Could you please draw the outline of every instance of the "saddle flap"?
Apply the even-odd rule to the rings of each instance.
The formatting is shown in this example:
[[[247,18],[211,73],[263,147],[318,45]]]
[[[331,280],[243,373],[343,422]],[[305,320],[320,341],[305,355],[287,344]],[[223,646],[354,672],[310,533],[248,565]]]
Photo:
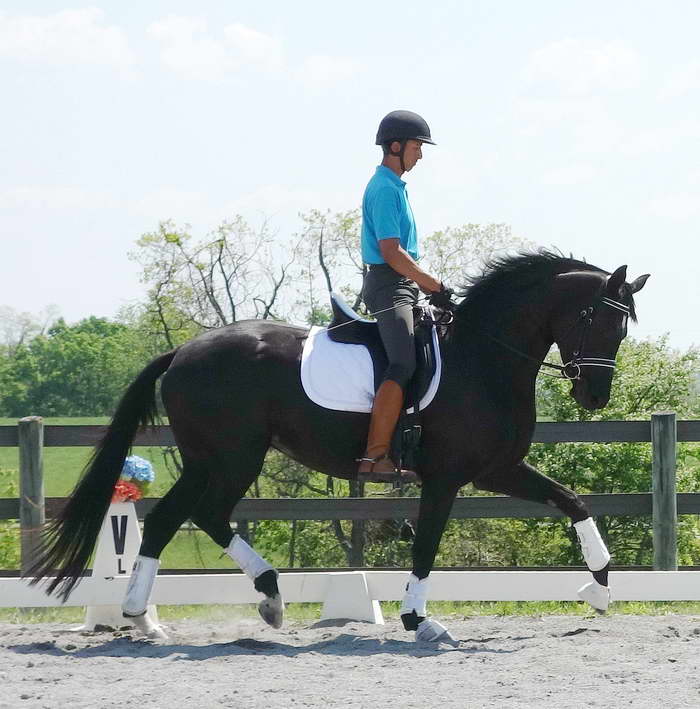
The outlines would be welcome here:
[[[388,364],[388,359],[376,322],[361,318],[345,301],[338,293],[331,293],[331,306],[333,318],[328,327],[328,336],[336,343],[363,345],[368,349],[373,363],[375,391],[379,388]],[[436,354],[432,328],[425,325],[420,318],[416,318],[414,337],[416,352],[416,370],[412,379],[407,388],[406,404],[411,407],[424,396],[430,386],[436,367]]]

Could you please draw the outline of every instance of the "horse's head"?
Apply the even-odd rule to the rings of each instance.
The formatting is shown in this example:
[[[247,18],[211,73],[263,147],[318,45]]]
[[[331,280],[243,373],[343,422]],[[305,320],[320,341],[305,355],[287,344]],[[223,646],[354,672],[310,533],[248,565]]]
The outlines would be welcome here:
[[[621,342],[627,334],[627,323],[629,315],[635,319],[633,294],[641,290],[650,274],[646,274],[626,284],[626,266],[622,266],[610,275],[594,271],[579,271],[561,274],[556,277],[555,291],[558,297],[552,320],[552,335],[560,351],[562,360],[566,364],[564,375],[572,381],[571,394],[578,404],[586,409],[593,410],[605,407],[609,400],[616,355]]]

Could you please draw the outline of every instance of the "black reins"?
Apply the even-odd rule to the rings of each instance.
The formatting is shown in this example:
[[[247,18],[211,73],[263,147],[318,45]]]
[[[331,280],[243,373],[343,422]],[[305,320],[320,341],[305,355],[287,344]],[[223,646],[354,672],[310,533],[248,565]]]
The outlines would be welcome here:
[[[628,318],[631,309],[623,303],[601,295],[593,304],[581,311],[577,319],[563,338],[565,340],[576,327],[582,326],[578,347],[573,353],[572,360],[562,365],[540,360],[510,345],[488,332],[483,333],[490,339],[509,351],[542,367],[554,370],[559,374],[540,373],[572,381],[581,379],[581,367],[587,367],[616,368],[616,360],[612,359],[583,356],[586,340],[592,326],[597,304],[605,305],[621,312]],[[437,326],[444,331],[452,324],[454,318],[453,308],[457,306],[452,301],[451,306],[439,309],[431,308],[422,308],[422,322]],[[324,329],[330,330],[350,324],[350,320]],[[393,306],[369,315],[375,315],[379,313],[394,309],[399,306]]]
[[[581,311],[578,317],[563,339],[567,339],[569,334],[578,326],[582,326],[581,336],[578,347],[573,353],[572,360],[562,365],[540,360],[504,342],[490,333],[486,333],[489,338],[511,352],[536,363],[540,366],[558,371],[558,374],[541,373],[572,381],[581,379],[581,367],[599,367],[613,369],[617,366],[615,359],[611,359],[583,356],[587,337],[593,322],[593,318],[597,304],[602,304],[620,311],[628,317],[630,313],[630,308],[622,303],[603,296],[598,299],[597,303]]]

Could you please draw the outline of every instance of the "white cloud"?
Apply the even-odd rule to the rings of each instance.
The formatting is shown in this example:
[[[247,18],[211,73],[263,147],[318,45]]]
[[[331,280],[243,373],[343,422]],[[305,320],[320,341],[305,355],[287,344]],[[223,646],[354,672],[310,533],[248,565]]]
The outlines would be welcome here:
[[[113,208],[119,206],[118,200],[110,193],[77,187],[63,186],[24,186],[5,191],[0,194],[0,209],[29,209],[34,210],[47,209],[51,210],[74,209]]]
[[[623,134],[623,128],[610,114],[605,105],[599,98],[566,97],[551,99],[525,99],[516,103],[514,116],[521,134],[530,138],[544,137],[549,142],[556,137],[565,139],[571,151],[577,153],[599,153],[615,149]]]
[[[695,60],[683,66],[677,68],[673,71],[669,75],[664,86],[661,91],[659,96],[661,99],[674,98],[681,96],[696,90],[700,89],[700,60]]]
[[[353,60],[348,58],[323,55],[313,55],[305,58],[295,73],[295,78],[307,86],[312,87],[325,86],[346,80],[357,73],[361,68],[359,64]]]
[[[323,209],[340,210],[352,208],[357,200],[357,195],[349,195],[343,191],[323,190],[299,187],[293,188],[280,184],[269,184],[261,186],[249,194],[242,195],[226,206],[225,210],[227,214],[242,214],[249,216],[257,213],[273,219],[277,216],[296,217],[298,213],[308,211],[312,209]]]
[[[217,81],[223,79],[227,73],[233,69],[233,64],[222,42],[200,35],[206,31],[206,23],[205,19],[170,16],[149,26],[148,33],[162,43],[161,60],[165,66],[188,79]]]
[[[685,153],[690,145],[697,145],[700,140],[700,121],[695,119],[680,119],[669,122],[662,127],[658,127],[626,134],[620,140],[617,150],[625,155],[636,156],[652,153],[669,153],[680,148]]]
[[[104,26],[104,12],[96,7],[76,10],[67,10],[44,16],[22,15],[11,16],[0,14],[0,54],[17,59],[67,63],[100,64],[126,69],[135,64],[135,56],[130,48],[125,34],[118,26]]]
[[[586,164],[573,164],[551,170],[545,173],[541,179],[544,184],[555,186],[570,186],[589,182],[596,176],[597,171],[592,165]]]
[[[659,195],[649,200],[648,205],[650,213],[656,216],[678,221],[683,221],[700,215],[700,200],[698,196],[700,192],[700,170],[686,174],[678,181],[676,189]]]
[[[554,99],[534,98],[526,98],[515,103],[515,116],[520,132],[529,136],[536,136],[549,133],[556,124],[569,124],[573,120],[583,120],[587,122],[599,121],[604,114],[604,110],[598,100],[585,98],[558,98]]]
[[[530,57],[524,70],[524,78],[532,84],[555,88],[567,95],[585,95],[600,90],[620,90],[633,88],[639,85],[642,72],[641,61],[637,52],[620,41],[604,41],[592,39],[574,39],[570,38],[554,42],[534,52]]]
[[[681,191],[674,193],[665,194],[651,200],[649,204],[649,210],[654,216],[661,217],[677,221],[683,221],[700,214],[700,201],[698,198],[698,190],[693,191]]]
[[[234,24],[224,27],[224,34],[226,45],[239,65],[254,65],[272,70],[280,69],[283,64],[283,55],[281,43],[275,38],[252,29],[240,24]]]
[[[163,188],[146,194],[142,198],[130,201],[127,208],[134,213],[151,218],[154,222],[172,218],[176,222],[185,222],[193,224],[205,223],[211,219],[212,213],[212,207],[206,194],[200,192],[183,190],[171,188]]]
[[[224,26],[222,39],[217,39],[208,34],[207,21],[201,18],[170,16],[149,26],[148,33],[162,43],[161,58],[166,66],[188,79],[218,81],[247,67],[269,70],[275,70],[281,67],[283,62],[281,45],[275,38],[239,24]]]
[[[165,65],[185,78],[209,81],[220,81],[246,70],[262,71],[274,76],[285,76],[307,88],[325,87],[352,77],[361,67],[349,58],[324,55],[310,55],[303,59],[297,67],[291,67],[287,62],[282,42],[278,38],[238,23],[223,26],[218,37],[213,34],[204,18],[176,16],[172,15],[149,26],[148,33],[161,44],[161,59]]]

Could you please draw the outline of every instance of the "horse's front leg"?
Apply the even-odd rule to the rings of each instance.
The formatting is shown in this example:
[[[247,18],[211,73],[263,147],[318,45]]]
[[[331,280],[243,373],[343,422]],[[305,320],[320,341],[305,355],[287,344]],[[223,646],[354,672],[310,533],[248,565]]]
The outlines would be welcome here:
[[[606,612],[610,602],[610,593],[608,585],[608,576],[610,555],[586,506],[574,492],[559,483],[544,475],[523,461],[511,468],[502,470],[473,481],[476,488],[509,495],[522,499],[550,505],[555,507],[571,518],[575,530],[579,539],[584,559],[594,579],[579,589],[578,596],[600,612]]]
[[[413,547],[413,569],[408,581],[401,609],[401,618],[405,629],[415,631],[417,640],[432,642],[448,642],[457,644],[444,626],[427,615],[428,578],[458,489],[450,484],[442,485],[426,479],[422,486],[418,520]]]

